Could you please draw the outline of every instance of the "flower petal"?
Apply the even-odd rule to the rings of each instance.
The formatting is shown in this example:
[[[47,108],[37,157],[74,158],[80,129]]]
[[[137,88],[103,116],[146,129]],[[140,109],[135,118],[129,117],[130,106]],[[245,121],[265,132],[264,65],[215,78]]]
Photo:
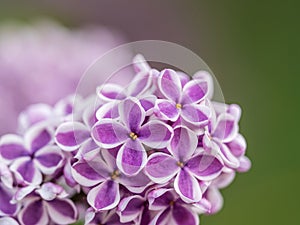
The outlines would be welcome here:
[[[170,208],[165,209],[167,210],[163,210],[161,211],[157,214],[155,216],[151,221],[149,225],[167,225],[172,224],[172,225],[175,223],[172,220],[172,216]]]
[[[145,168],[145,172],[147,175],[153,182],[158,183],[163,183],[167,182],[171,179],[177,174],[180,169],[180,168],[177,164],[177,160],[175,159],[171,156],[167,154],[163,153],[153,153],[148,159],[148,160],[147,164]]]
[[[96,123],[92,129],[92,136],[95,141],[100,147],[107,148],[113,148],[118,146],[122,144],[128,139],[129,139],[129,131],[122,125],[114,120],[110,119],[104,119]]]
[[[242,111],[240,106],[236,104],[230,104],[228,107],[227,112],[233,116],[238,123],[241,117]]]
[[[203,126],[208,124],[208,120],[210,116],[211,112],[210,108],[206,106],[202,105],[190,104],[188,104],[183,106],[181,115],[184,120],[189,123],[195,125],[199,126]]]
[[[18,218],[22,225],[46,225],[49,223],[49,219],[47,214],[46,209],[44,205],[42,200],[34,198],[30,200],[21,211],[18,216]]]
[[[87,198],[88,203],[96,210],[107,210],[115,208],[118,204],[120,200],[119,185],[119,184],[111,180],[107,180],[94,188],[88,193]]]
[[[156,120],[152,120],[142,126],[138,133],[138,140],[139,140],[144,144],[152,148],[159,149],[167,147],[170,142],[171,139],[173,134],[172,129],[170,126],[160,121]]]
[[[101,156],[102,156],[104,161],[108,168],[110,168],[113,172],[116,168],[117,170],[116,160],[117,154],[119,150],[119,148],[116,148],[108,150],[104,149],[101,149],[100,154],[101,152]]]
[[[184,87],[190,80],[190,76],[185,73],[180,71],[176,71],[177,76],[178,75],[181,82],[181,86]]]
[[[157,107],[158,109],[159,117],[161,117],[163,119],[173,121],[173,122],[177,120],[180,114],[178,108],[177,110],[176,105],[173,101],[162,99],[158,99],[156,102]]]
[[[121,172],[129,176],[132,176],[137,174],[143,169],[147,162],[147,154],[144,148],[140,142],[139,140],[128,140],[120,149],[117,156],[117,165]]]
[[[39,185],[31,185],[23,187],[17,189],[17,190],[14,195],[12,202],[15,203],[19,201],[21,201],[35,190],[38,186]]]
[[[196,149],[198,144],[198,140],[197,136],[194,132],[187,128],[183,126],[179,126],[174,129],[174,135],[168,147],[169,152],[176,157],[179,161],[184,162],[191,157],[194,153]]]
[[[222,162],[218,159],[216,157],[209,155],[201,154],[196,156],[195,156],[189,160],[188,161],[185,166],[185,167],[199,179],[202,181],[207,181],[212,180],[218,176],[219,176],[222,171],[223,167],[224,167]]]
[[[55,134],[55,140],[58,146],[62,149],[66,151],[73,151],[78,149],[80,145],[88,139],[90,138],[90,132],[88,128],[83,124],[78,122],[65,122],[58,127]]]
[[[13,186],[14,179],[10,170],[6,164],[2,163],[0,163],[0,183],[1,181],[3,185],[7,187],[12,188]]]
[[[143,94],[144,92],[148,90],[152,82],[151,76],[149,76],[149,71],[140,71],[131,82],[127,89],[129,97],[130,96],[136,97]]]
[[[247,146],[245,138],[240,134],[238,134],[231,142],[227,143],[227,145],[230,150],[234,156],[239,157],[243,156],[244,155],[246,150],[246,146]]]
[[[23,157],[13,162],[15,163],[13,163],[10,168],[16,176],[16,179],[21,183],[36,185],[39,185],[42,181],[42,175],[38,168],[34,165],[33,161],[28,157]]]
[[[2,137],[0,141],[0,154],[3,159],[8,162],[11,162],[19,157],[28,156],[29,154],[28,150],[23,146],[23,141],[21,137],[16,135],[6,135]]]
[[[192,80],[187,83],[184,87],[183,89],[182,104],[185,104],[198,103],[204,99],[207,95],[208,91],[208,84],[205,80],[195,79],[197,80]]]
[[[249,171],[251,167],[251,162],[249,158],[245,156],[242,156],[240,159],[240,165],[237,169],[238,172],[243,173]]]
[[[71,170],[73,177],[80,185],[88,187],[91,187],[101,182],[102,181],[104,181],[104,177],[101,175],[99,173],[94,167],[96,166],[95,163],[89,162],[89,163],[84,161],[80,161],[76,163],[75,163],[72,168]]]
[[[141,193],[151,184],[150,179],[142,172],[144,171],[140,171],[139,173],[134,176],[127,176],[123,175],[118,178],[118,182],[127,188],[130,192],[135,193]]]
[[[148,95],[142,98],[140,98],[140,102],[142,107],[143,107],[146,112],[146,115],[150,115],[152,114],[154,109],[155,103],[157,99],[155,95]]]
[[[90,139],[89,139],[81,145],[76,154],[74,157],[75,158],[79,160],[85,157],[85,155],[92,151],[97,150],[95,149],[99,149],[99,147],[94,141],[91,137]]]
[[[174,70],[166,69],[161,72],[159,77],[158,80],[158,86],[161,92],[167,99],[171,100],[176,103],[179,103],[180,97],[182,91],[180,78],[179,77]]]
[[[85,108],[82,113],[82,119],[83,123],[86,127],[90,128],[98,121],[96,117],[96,113],[98,109],[102,106],[95,98],[90,98],[92,99],[88,99],[86,103],[87,105],[83,108]]]
[[[214,150],[218,152],[219,151],[219,147],[217,143],[213,140],[210,134],[206,131],[205,132],[202,139],[203,148],[208,152],[212,152],[210,151]]]
[[[147,196],[149,204],[149,208],[150,210],[159,211],[163,210],[169,207],[170,206],[170,202],[174,201],[174,196],[171,190],[173,189],[161,188],[157,188],[159,189],[154,189],[153,191],[149,192],[148,196]]]
[[[240,165],[239,159],[232,154],[230,150],[227,146],[227,145],[222,143],[217,140],[215,140],[215,141],[219,147],[219,153],[224,163],[227,167],[235,169],[239,167]]]
[[[142,56],[144,55],[138,54],[133,58],[133,64],[134,70],[138,73],[142,71],[149,71],[151,68],[144,57]]]
[[[126,94],[124,93],[124,89],[122,86],[115,84],[111,83],[107,83],[97,88],[97,94],[99,97],[101,99],[105,101],[106,101],[122,100],[126,98]]]
[[[30,151],[32,153],[36,152],[36,151],[50,143],[52,140],[53,135],[53,131],[48,128],[45,124],[37,124],[29,129],[24,135],[25,145]]]
[[[101,106],[96,112],[96,117],[98,121],[100,121],[105,118],[111,119],[115,119],[119,117],[119,113],[118,108],[119,104],[118,100],[117,102],[113,101],[115,102],[109,102]]]
[[[16,204],[12,204],[11,202],[13,195],[13,193],[9,188],[5,187],[0,183],[0,203],[1,201],[0,208],[0,217],[7,215],[5,216],[13,215],[16,213],[18,208]]]
[[[19,225],[17,221],[16,223],[16,220],[10,217],[4,217],[0,218],[0,225]]]
[[[225,114],[222,114],[218,117],[216,126],[213,132],[213,136],[225,143],[228,142],[232,141],[236,136],[238,133],[238,125],[235,119],[232,115],[224,113]]]
[[[122,102],[119,106],[119,109],[120,119],[126,126],[131,132],[137,132],[144,121],[145,119],[145,111],[141,105],[138,99],[134,98],[128,98]]]
[[[220,211],[223,206],[223,202],[224,202],[223,198],[218,188],[212,187],[211,187],[206,191],[205,196],[205,197],[211,204],[211,208],[209,214],[214,214]]]
[[[218,188],[218,189],[222,189],[225,188],[230,185],[233,181],[235,177],[235,172],[236,171],[232,170],[229,172],[223,172],[213,181],[211,186],[214,186]]]
[[[197,202],[201,200],[202,196],[202,192],[199,185],[198,181],[192,176],[191,176],[189,172],[182,168],[176,177],[174,183],[174,188],[175,190],[180,196],[183,201],[188,203]]]
[[[49,174],[47,175],[53,174],[56,170],[62,166],[63,162],[64,156],[61,150],[56,146],[46,146],[37,152],[34,160],[38,167],[44,174]]]
[[[77,183],[74,178],[72,174],[72,172],[71,159],[66,159],[64,169],[63,167],[63,172],[64,178],[66,182],[67,185],[73,188],[77,185]]]
[[[175,224],[173,225],[183,225],[181,224],[188,225],[199,225],[199,216],[191,210],[186,208],[179,204],[176,204],[173,209],[172,212],[172,216],[174,220]]]
[[[193,75],[193,79],[205,80],[206,81],[208,85],[208,89],[207,94],[208,99],[212,99],[214,92],[214,82],[212,76],[209,72],[202,70],[197,72]]]
[[[77,216],[78,215],[77,210],[73,202],[69,199],[54,199],[56,200],[48,201],[46,204],[46,206],[48,210],[49,215],[52,221],[58,224],[70,224],[76,222]]]
[[[56,197],[64,192],[64,189],[60,186],[56,184],[49,182],[42,184],[40,188],[38,188],[35,192],[39,194],[43,200],[50,201],[55,199]]]
[[[53,115],[53,111],[51,106],[46,104],[34,104],[32,105],[31,105],[22,112],[20,114],[18,120],[19,124],[19,128],[22,133],[27,130],[27,129],[33,125],[46,120],[52,116]]]
[[[118,206],[118,207],[117,211],[120,217],[120,222],[124,223],[133,221],[134,220],[140,215],[141,215],[144,208],[145,199],[142,197],[138,195],[134,195],[132,196],[126,197],[121,200]]]

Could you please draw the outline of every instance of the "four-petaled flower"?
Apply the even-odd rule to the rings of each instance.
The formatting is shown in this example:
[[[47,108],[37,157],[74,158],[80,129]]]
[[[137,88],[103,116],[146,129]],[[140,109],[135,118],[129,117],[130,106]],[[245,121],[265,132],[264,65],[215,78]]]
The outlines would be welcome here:
[[[198,212],[206,208],[205,206],[200,203],[196,204],[196,203],[191,205],[186,203],[170,188],[161,188],[151,191],[148,195],[149,209],[158,212],[157,214],[149,224],[150,225],[165,225],[169,224],[176,225],[199,225],[199,219]]]
[[[208,92],[208,85],[206,80],[198,79],[192,80],[187,82],[183,87],[179,76],[177,75],[175,71],[168,69],[162,71],[158,78],[158,86],[160,91],[166,99],[158,99],[156,103],[157,105],[159,116],[163,119],[169,120],[174,122],[180,117],[186,123],[199,126],[203,126],[207,124],[211,113],[211,110],[204,104],[200,104],[205,98]]]
[[[117,206],[120,200],[120,185],[122,185],[132,192],[137,193],[143,192],[145,188],[149,185],[150,181],[144,173],[140,173],[133,177],[130,177],[122,173],[118,168],[116,164],[116,160],[115,156],[117,150],[115,149],[109,151],[103,149],[100,154],[98,150],[93,151],[86,154],[84,159],[79,161],[73,165],[72,173],[74,178],[77,182],[83,186],[90,187],[94,187],[89,192],[87,196],[87,200],[90,205],[96,210],[108,210],[112,209]]]
[[[212,117],[210,123],[205,132],[202,141],[203,146],[206,151],[215,154],[219,154],[223,161],[225,165],[229,168],[236,169],[241,172],[247,171],[251,166],[250,160],[245,156],[246,142],[243,136],[238,132],[239,130],[238,123],[240,118],[241,112],[240,107],[234,104],[229,106],[224,104],[215,104],[215,112]]]
[[[18,215],[18,219],[22,225],[47,225],[51,221],[56,224],[60,224],[61,225],[74,223],[76,221],[78,214],[77,209],[75,205],[71,200],[66,198],[67,194],[62,187],[53,183],[44,183],[41,187],[27,186],[29,187],[22,188],[16,193],[16,197],[18,201],[24,200],[25,203]]]
[[[206,154],[197,149],[198,140],[196,134],[187,128],[182,126],[180,126],[174,129],[174,135],[168,149],[171,154],[161,153],[153,153],[149,158],[145,170],[146,173],[153,182],[162,184],[169,181],[175,176],[174,184],[174,188],[184,201],[189,203],[201,201],[202,196],[202,192],[198,181],[210,181],[217,177],[221,172],[223,168],[223,164],[217,157]]]
[[[92,130],[92,135],[97,144],[101,147],[110,149],[119,146],[121,146],[117,156],[117,165],[121,172],[128,175],[137,175],[147,163],[147,153],[144,145],[156,149],[161,149],[167,146],[173,134],[172,129],[169,125],[157,120],[151,120],[147,123],[146,118],[145,111],[144,109],[136,98],[128,98],[119,105],[119,111],[120,117],[119,121],[112,119],[104,119],[96,123]]]
[[[62,166],[63,162],[64,156],[58,146],[53,145],[53,135],[51,130],[47,128],[45,124],[39,124],[32,127],[25,133],[23,138],[17,135],[6,135],[1,138],[0,143],[0,155],[7,163],[11,163],[10,168],[14,173],[17,179],[20,184],[30,184],[37,185],[42,182],[42,174],[53,174],[58,168]]]

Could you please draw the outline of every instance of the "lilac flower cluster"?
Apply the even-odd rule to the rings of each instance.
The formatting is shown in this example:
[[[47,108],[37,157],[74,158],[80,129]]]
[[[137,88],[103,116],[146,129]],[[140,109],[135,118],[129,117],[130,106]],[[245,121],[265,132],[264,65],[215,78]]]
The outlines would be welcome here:
[[[98,87],[95,96],[78,100],[75,108],[72,103],[74,95],[64,99],[53,107],[43,104],[32,105],[20,115],[20,133],[3,135],[0,140],[0,224],[42,225],[53,224],[71,224],[84,217],[86,225],[107,224],[164,225],[168,224],[181,225],[199,225],[199,214],[213,214],[221,209],[223,201],[219,190],[229,185],[234,178],[236,172],[246,172],[251,166],[249,159],[245,156],[246,144],[245,140],[239,132],[238,124],[241,113],[239,106],[212,102],[213,84],[211,76],[208,72],[200,71],[191,78],[186,74],[169,69],[157,71],[144,62],[141,56],[134,58],[135,78],[127,88],[109,82]]]

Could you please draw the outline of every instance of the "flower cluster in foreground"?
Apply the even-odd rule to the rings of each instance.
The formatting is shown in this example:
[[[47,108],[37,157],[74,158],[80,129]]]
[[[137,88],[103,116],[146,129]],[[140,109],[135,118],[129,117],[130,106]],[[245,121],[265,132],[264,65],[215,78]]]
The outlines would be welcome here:
[[[187,74],[169,69],[158,71],[149,67],[141,56],[136,56],[133,63],[136,73],[134,80],[127,88],[111,83],[102,84],[96,91],[96,95],[85,99],[76,96],[76,106],[72,96],[62,100],[53,107],[45,104],[32,105],[19,116],[20,132],[16,134],[7,134],[0,138],[0,224],[44,225],[51,224],[71,224],[84,218],[85,224],[95,224],[176,225],[199,225],[199,214],[213,214],[221,209],[223,200],[219,190],[229,185],[233,180],[236,172],[246,172],[251,166],[249,159],[245,156],[246,144],[245,140],[239,132],[239,122],[241,111],[238,105],[228,105],[212,101],[213,85],[211,74],[201,70],[190,78]]]

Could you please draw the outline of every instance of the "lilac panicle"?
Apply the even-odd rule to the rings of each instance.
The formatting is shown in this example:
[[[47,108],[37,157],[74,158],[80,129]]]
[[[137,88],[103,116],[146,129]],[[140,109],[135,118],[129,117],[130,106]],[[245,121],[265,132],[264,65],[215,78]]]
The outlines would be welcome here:
[[[237,172],[245,172],[251,168],[251,162],[246,156],[246,140],[239,132],[240,107],[234,104],[229,105],[212,101],[213,84],[211,75],[205,71],[199,71],[191,78],[182,72],[167,69],[160,71],[151,68],[140,54],[133,59],[133,65],[136,75],[132,82],[125,88],[114,83],[104,84],[97,88],[96,95],[83,99],[78,96],[80,108],[72,105],[73,96],[63,99],[53,107],[46,104],[33,105],[19,115],[19,133],[3,135],[0,140],[0,223],[28,225],[69,224],[79,219],[84,221],[86,225],[104,224],[109,225],[165,225],[169,224],[180,225],[198,225],[200,214],[214,214],[221,210],[224,201],[220,191],[233,181]]]

